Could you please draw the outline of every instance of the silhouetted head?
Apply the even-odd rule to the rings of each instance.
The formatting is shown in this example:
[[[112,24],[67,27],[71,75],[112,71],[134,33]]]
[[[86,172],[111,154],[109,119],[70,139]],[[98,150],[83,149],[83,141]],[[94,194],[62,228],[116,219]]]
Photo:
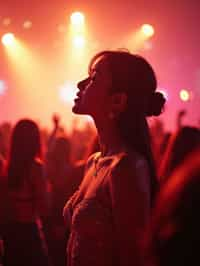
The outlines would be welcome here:
[[[140,56],[131,54],[131,53],[123,51],[103,51],[94,56],[89,65],[89,77],[86,79],[78,83],[78,87],[80,91],[74,105],[73,110],[76,113],[92,115],[94,118],[104,116],[108,117],[111,112],[114,117],[118,117],[123,113],[131,117],[135,113],[145,116],[158,115],[161,113],[165,100],[162,94],[158,92],[155,92],[157,85],[155,74],[150,64],[145,59]]]
[[[34,121],[27,119],[21,119],[16,125],[13,130],[11,138],[10,149],[10,153],[8,167],[8,175],[12,181],[17,183],[29,176],[29,172],[31,168],[33,162],[36,157],[40,155],[41,149],[40,134],[39,129],[37,125]]]
[[[28,158],[32,158],[32,159],[40,154],[41,145],[40,140],[40,135],[39,130],[37,125],[34,121],[27,119],[23,119],[18,122],[14,128],[12,133],[10,150],[11,156],[18,155],[20,155],[20,157]]]
[[[84,114],[91,115],[98,124],[104,128],[109,125],[115,125],[117,132],[115,133],[120,135],[122,139],[128,146],[144,156],[148,160],[152,175],[155,175],[151,156],[150,143],[146,117],[154,115],[158,116],[161,112],[164,106],[165,100],[162,94],[156,91],[157,83],[154,72],[150,64],[143,57],[124,51],[103,51],[94,56],[89,65],[89,77],[78,83],[79,91],[72,111],[78,114]]]

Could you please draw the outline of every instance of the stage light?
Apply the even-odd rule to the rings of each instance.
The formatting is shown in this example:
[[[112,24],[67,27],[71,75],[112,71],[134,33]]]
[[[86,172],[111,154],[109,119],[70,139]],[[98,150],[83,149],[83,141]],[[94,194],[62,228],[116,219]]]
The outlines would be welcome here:
[[[148,24],[144,24],[143,26],[142,24],[141,30],[144,35],[148,37],[150,37],[154,35],[154,29],[152,25]]]
[[[71,20],[71,24],[76,26],[80,26],[84,24],[84,20],[85,20],[83,13],[79,12],[76,12],[72,13],[72,14],[70,18]]]
[[[82,36],[74,36],[73,39],[73,45],[77,48],[83,48],[85,44],[85,38]]]
[[[6,46],[10,46],[14,44],[15,38],[14,34],[12,33],[7,33],[3,35],[2,38],[2,43]]]
[[[26,29],[30,29],[32,26],[32,22],[28,20],[23,23],[23,28]]]
[[[185,102],[190,100],[190,92],[188,90],[184,89],[182,89],[179,93],[180,98],[182,101],[186,101]]]
[[[3,23],[4,26],[9,26],[11,24],[11,20],[8,16],[7,18],[4,18],[2,23]]]

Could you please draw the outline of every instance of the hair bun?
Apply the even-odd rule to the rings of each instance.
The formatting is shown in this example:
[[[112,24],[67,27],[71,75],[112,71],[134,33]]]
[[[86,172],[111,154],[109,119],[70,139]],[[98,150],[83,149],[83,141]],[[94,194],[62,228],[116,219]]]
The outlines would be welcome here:
[[[149,116],[158,116],[162,113],[166,100],[162,93],[160,92],[153,92],[149,100],[149,104],[146,115]]]

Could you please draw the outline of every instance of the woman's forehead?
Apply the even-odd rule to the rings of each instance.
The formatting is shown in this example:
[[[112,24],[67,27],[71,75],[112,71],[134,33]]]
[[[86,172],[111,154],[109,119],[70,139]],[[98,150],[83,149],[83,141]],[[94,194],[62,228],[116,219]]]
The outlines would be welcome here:
[[[90,73],[92,73],[94,71],[99,71],[97,72],[104,70],[108,67],[108,63],[106,59],[106,57],[107,56],[103,55],[99,57],[92,63],[92,64],[90,68]]]

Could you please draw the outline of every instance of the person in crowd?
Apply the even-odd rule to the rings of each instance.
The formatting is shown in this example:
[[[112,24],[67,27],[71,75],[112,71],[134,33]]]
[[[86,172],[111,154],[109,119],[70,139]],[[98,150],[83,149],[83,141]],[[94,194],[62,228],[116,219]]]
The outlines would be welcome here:
[[[49,184],[51,203],[51,207],[50,214],[45,223],[47,231],[46,232],[49,248],[54,265],[65,265],[65,255],[66,239],[65,228],[62,214],[62,210],[64,205],[66,201],[74,192],[73,188],[73,184],[76,180],[72,180],[73,167],[70,161],[70,146],[69,139],[64,136],[55,137],[55,138],[48,153],[47,159],[45,165],[45,174]]]
[[[67,247],[68,266],[78,266],[93,265],[97,266],[126,265],[140,265],[141,260],[140,245],[141,235],[148,221],[156,187],[156,179],[150,144],[148,128],[146,117],[154,115],[158,116],[162,111],[165,100],[162,94],[156,91],[157,84],[154,72],[150,64],[143,57],[124,51],[102,51],[91,60],[89,67],[89,77],[78,83],[78,91],[73,108],[73,113],[92,116],[96,126],[100,143],[100,152],[93,154],[87,161],[84,178],[79,188],[66,204],[63,213],[66,224],[70,229],[70,236]]]
[[[182,163],[185,157],[199,146],[200,146],[200,131],[198,128],[189,126],[183,126],[175,133],[171,135],[168,145],[165,152],[163,156],[163,159],[160,165],[159,171],[159,175],[161,183],[165,183],[165,182],[172,173],[174,169]]]
[[[187,115],[187,111],[184,109],[182,109],[178,111],[176,119],[176,130],[179,130],[182,126],[183,128],[183,120],[186,116]]]
[[[168,141],[168,139],[166,142],[166,137],[167,131],[166,133],[164,121],[157,117],[153,119],[150,119],[150,126],[151,144],[152,150],[155,163],[156,170],[157,170],[163,157],[163,150],[167,149],[166,148],[166,145]]]
[[[200,149],[191,153],[190,153],[172,174],[163,187],[158,195],[153,212],[146,239],[146,266],[185,266],[200,265],[199,247],[200,231],[199,227],[200,221],[200,215],[199,211],[200,201]]]
[[[0,178],[2,178],[4,176],[5,168],[6,161],[3,157],[3,155],[2,157],[0,153]]]
[[[52,132],[50,135],[47,144],[46,156],[45,161],[45,175],[48,181],[48,189],[50,197],[51,207],[49,215],[44,222],[45,226],[45,233],[51,257],[55,266],[60,266],[65,265],[66,258],[65,255],[66,243],[68,238],[69,232],[65,227],[63,218],[62,213],[63,207],[65,203],[73,194],[76,190],[80,184],[82,179],[83,173],[83,162],[72,162],[72,158],[71,154],[72,152],[71,147],[72,145],[71,140],[68,136],[62,129],[60,125],[60,117],[57,113],[52,116],[53,128]]]
[[[46,182],[43,175],[43,167],[41,161],[41,150],[40,135],[38,127],[36,123],[29,119],[22,119],[15,126],[12,133],[10,145],[10,150],[4,187],[1,186],[1,190],[5,193],[0,194],[0,229],[4,245],[4,251],[3,266],[28,266],[45,266],[49,264],[40,217],[47,215],[48,209],[46,187]]]

